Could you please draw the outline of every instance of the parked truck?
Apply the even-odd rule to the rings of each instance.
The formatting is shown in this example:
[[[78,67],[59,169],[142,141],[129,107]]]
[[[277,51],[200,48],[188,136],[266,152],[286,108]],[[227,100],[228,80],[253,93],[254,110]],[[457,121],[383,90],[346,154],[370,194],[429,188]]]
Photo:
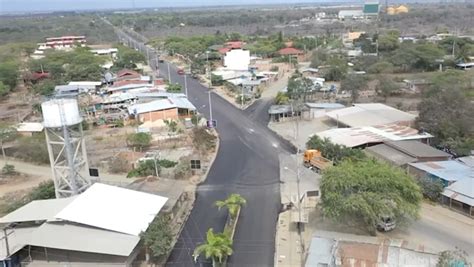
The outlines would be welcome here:
[[[309,149],[304,152],[304,165],[309,168],[319,173],[320,172],[327,168],[331,166],[333,166],[333,162],[330,160],[326,158],[324,158],[319,150]]]

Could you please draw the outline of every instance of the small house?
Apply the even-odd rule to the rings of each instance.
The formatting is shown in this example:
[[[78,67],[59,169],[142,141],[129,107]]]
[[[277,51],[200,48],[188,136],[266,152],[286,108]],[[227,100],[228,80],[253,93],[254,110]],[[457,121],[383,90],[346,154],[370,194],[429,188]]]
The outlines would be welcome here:
[[[141,122],[152,122],[160,120],[174,120],[184,118],[189,118],[195,113],[196,109],[195,106],[186,98],[182,97],[180,98],[174,98],[160,99],[145,103],[141,103],[132,105],[128,107],[129,114],[133,116]]]

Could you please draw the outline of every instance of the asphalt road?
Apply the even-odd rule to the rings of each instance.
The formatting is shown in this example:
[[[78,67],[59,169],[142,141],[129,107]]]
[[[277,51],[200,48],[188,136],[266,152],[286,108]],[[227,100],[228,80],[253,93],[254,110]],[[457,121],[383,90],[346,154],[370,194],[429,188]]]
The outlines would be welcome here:
[[[192,257],[193,249],[204,240],[207,229],[212,228],[217,231],[222,231],[225,221],[226,211],[218,211],[214,204],[215,200],[224,199],[229,193],[239,193],[247,199],[247,206],[242,210],[235,236],[234,247],[234,253],[229,262],[230,266],[273,266],[275,229],[280,206],[279,185],[279,167],[278,154],[284,150],[292,150],[286,142],[282,141],[267,129],[264,124],[267,117],[266,109],[267,103],[257,103],[248,109],[256,111],[251,116],[246,112],[237,109],[216,94],[211,93],[213,119],[217,120],[217,129],[220,139],[220,145],[217,157],[211,168],[206,181],[198,187],[195,205],[179,239],[169,259],[167,266],[195,266]],[[209,97],[208,90],[197,81],[188,77],[188,99],[197,107],[199,112],[209,118]],[[175,68],[171,67],[171,81],[184,85],[184,76],[177,75]],[[167,64],[160,64],[160,71],[167,78]]]
[[[200,258],[199,263],[194,263],[192,255],[195,247],[204,241],[207,230],[212,227],[215,231],[222,231],[225,223],[226,210],[218,211],[214,204],[216,200],[225,199],[230,193],[238,193],[246,198],[247,204],[242,210],[234,239],[234,252],[229,261],[229,266],[273,266],[276,224],[280,207],[280,187],[278,154],[284,151],[292,151],[292,145],[278,137],[266,127],[268,102],[259,101],[244,111],[239,110],[217,95],[211,92],[212,109],[213,119],[217,121],[217,130],[220,140],[220,145],[217,157],[208,174],[206,181],[197,188],[197,198],[194,207],[174,248],[166,266],[196,266],[209,264]],[[206,118],[210,119],[209,102],[209,89],[202,85],[195,79],[187,77],[188,98]],[[151,60],[152,69],[156,69],[156,53],[141,43],[133,39],[124,32],[118,31],[121,41],[148,55]],[[174,66],[170,66],[171,83],[180,83],[184,88],[184,75],[178,75]],[[159,63],[160,74],[167,78],[168,63]]]

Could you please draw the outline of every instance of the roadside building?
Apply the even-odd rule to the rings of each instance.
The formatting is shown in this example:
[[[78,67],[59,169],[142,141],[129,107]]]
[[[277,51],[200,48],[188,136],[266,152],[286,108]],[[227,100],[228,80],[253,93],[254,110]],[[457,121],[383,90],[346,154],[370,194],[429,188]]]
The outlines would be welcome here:
[[[303,55],[304,53],[304,51],[291,47],[281,48],[277,53],[281,56],[296,56]]]
[[[327,112],[332,111],[338,109],[345,108],[345,106],[341,104],[337,103],[305,103],[305,105],[308,109],[308,118],[311,119],[317,118],[321,118],[325,117]]]
[[[224,65],[226,70],[244,71],[248,71],[249,70],[250,60],[250,51],[248,50],[237,49],[233,49],[225,53],[224,60]]]
[[[81,90],[85,92],[92,91],[93,91],[100,88],[99,87],[102,85],[102,82],[90,81],[72,81],[67,84],[71,86],[76,86]]]
[[[365,0],[365,2],[363,8],[363,12],[365,17],[377,17],[379,14],[380,9],[380,5],[378,0]]]
[[[135,104],[128,107],[129,114],[134,116],[141,122],[146,122],[148,121],[153,122],[159,120],[174,120],[184,118],[189,118],[195,113],[196,109],[192,103],[186,98],[169,98],[165,99],[161,99],[152,101],[151,102]]]
[[[445,188],[456,182],[465,179],[474,179],[474,173],[472,168],[454,160],[448,160],[446,161],[435,161],[412,163],[408,163],[408,172],[413,175],[420,178],[427,178],[433,181],[438,181],[442,183]]]
[[[26,136],[32,136],[35,134],[43,132],[44,128],[42,124],[43,123],[35,122],[21,122],[23,123],[19,123],[16,127],[16,131],[21,135]]]
[[[336,128],[316,133],[317,136],[323,139],[328,138],[333,143],[345,146],[351,148],[367,147],[382,143],[386,141],[391,141],[414,140],[427,143],[429,139],[433,137],[431,134],[424,132],[420,132],[417,130],[406,126],[395,124],[388,124],[386,125],[371,126],[350,128]]]
[[[416,266],[435,267],[438,259],[438,253],[419,245],[406,242],[408,241],[393,239],[382,239],[375,237],[324,231],[316,231],[311,241],[305,265],[307,267],[319,267],[323,266],[328,267],[345,266]]]
[[[407,167],[408,163],[432,161],[445,161],[450,159],[451,155],[445,152],[441,151],[421,142],[412,140],[407,140],[403,141],[386,141],[382,144],[377,145],[366,148],[365,151],[376,158],[387,162],[395,166],[403,167]]]
[[[395,123],[405,125],[413,125],[416,115],[411,114],[380,103],[369,103],[365,104],[355,104],[351,107],[344,108],[329,112],[325,115],[337,123],[338,127],[357,127],[381,125],[391,124]]]
[[[8,241],[4,236],[0,237],[0,264],[7,266],[65,266],[131,266],[142,251],[140,233],[147,230],[148,226],[162,209],[168,199],[157,195],[96,183],[80,195],[67,198],[34,201],[0,218],[0,223],[7,233]]]
[[[290,105],[273,105],[269,107],[268,113],[270,117],[270,121],[275,122],[280,122],[287,121],[287,120],[301,117],[304,109],[304,105],[296,105],[293,107]]]
[[[360,19],[364,17],[364,13],[363,10],[356,9],[358,10],[340,10],[338,13],[338,17],[340,20],[351,19]]]
[[[445,188],[442,194],[442,203],[446,205],[450,208],[458,210],[471,217],[474,217],[474,175],[470,175],[472,176],[456,182],[452,184]]]

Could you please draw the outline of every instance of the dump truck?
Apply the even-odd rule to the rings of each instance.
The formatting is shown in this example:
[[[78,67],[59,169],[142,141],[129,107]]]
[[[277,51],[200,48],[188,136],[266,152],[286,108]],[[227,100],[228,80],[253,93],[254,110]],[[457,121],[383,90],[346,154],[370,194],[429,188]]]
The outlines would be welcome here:
[[[331,166],[333,166],[333,162],[330,160],[326,158],[324,158],[319,150],[309,149],[304,152],[304,165],[309,168],[319,173],[320,172],[327,168]]]

